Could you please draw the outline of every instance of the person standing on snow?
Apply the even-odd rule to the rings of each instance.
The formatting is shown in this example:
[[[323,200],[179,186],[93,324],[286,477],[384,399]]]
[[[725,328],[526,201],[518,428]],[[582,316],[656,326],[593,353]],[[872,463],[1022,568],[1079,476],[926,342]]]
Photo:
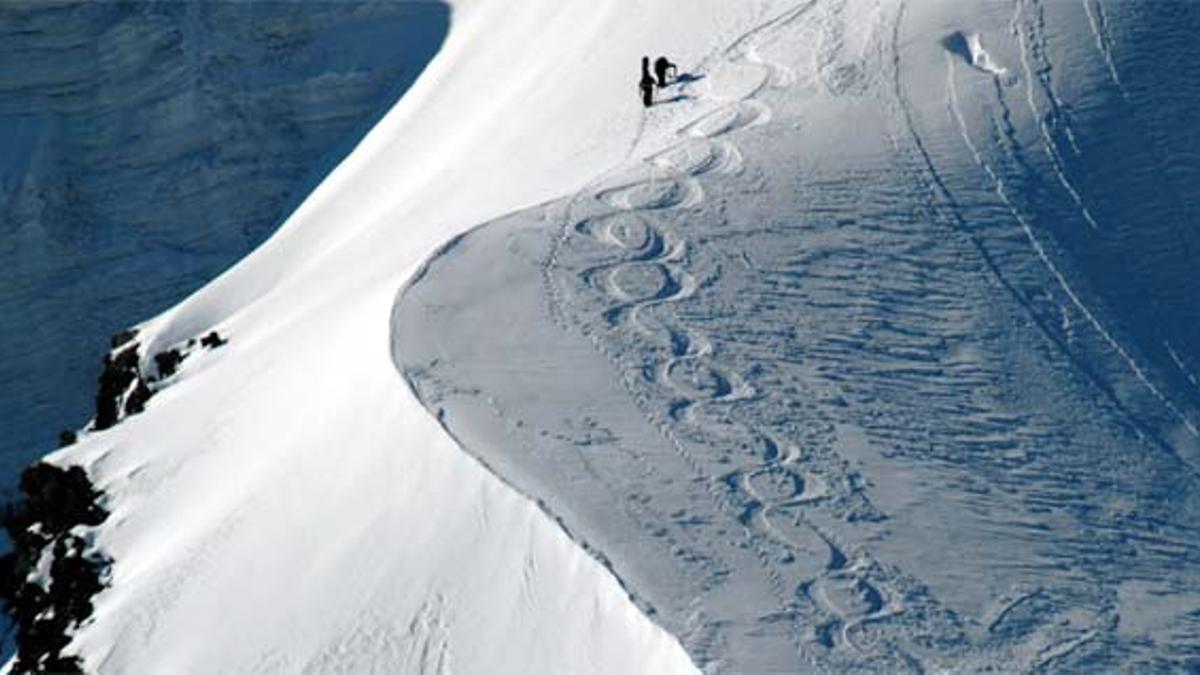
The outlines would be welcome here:
[[[658,82],[658,87],[662,88],[668,86],[668,75],[677,76],[677,65],[671,62],[664,56],[660,56],[655,60],[654,67]]]
[[[655,80],[650,73],[649,68],[650,61],[648,57],[643,57],[642,62],[642,73],[639,87],[644,105],[647,109],[653,105],[653,94],[655,86]]]

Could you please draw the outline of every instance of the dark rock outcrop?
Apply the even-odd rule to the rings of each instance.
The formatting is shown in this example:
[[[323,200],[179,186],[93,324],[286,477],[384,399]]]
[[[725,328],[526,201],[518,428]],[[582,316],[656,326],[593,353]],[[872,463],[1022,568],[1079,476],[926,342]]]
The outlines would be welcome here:
[[[110,340],[110,347],[114,350],[131,341],[138,335],[138,331],[135,329],[126,329],[112,336]]]
[[[43,531],[51,535],[63,533],[75,525],[99,525],[108,514],[97,504],[100,495],[93,487],[84,470],[78,466],[65,469],[39,461],[27,468],[22,474],[20,485],[27,508],[28,524],[41,523]]]
[[[82,673],[80,658],[61,654],[70,641],[73,630],[89,618],[93,611],[92,598],[103,589],[112,560],[93,550],[86,538],[73,530],[79,526],[91,527],[101,524],[108,516],[101,497],[82,467],[64,468],[41,461],[25,469],[20,480],[23,500],[0,506],[0,518],[13,543],[14,551],[0,558],[0,597],[17,627],[17,651],[12,672]],[[136,331],[124,331],[111,338],[112,352],[106,355],[96,398],[96,415],[92,428],[97,431],[113,427],[126,416],[142,412],[155,390],[151,386],[156,380],[142,376]],[[185,349],[171,348],[154,356],[158,379],[172,376],[197,342],[192,338]],[[228,343],[214,330],[199,339],[201,347],[212,349]],[[75,431],[62,431],[59,438],[61,448],[77,442]]]
[[[95,430],[104,430],[112,427],[121,419],[123,411],[125,415],[135,414],[144,410],[146,403],[153,393],[141,375],[137,342],[119,351],[106,355],[96,398],[96,414],[94,424]]]
[[[218,332],[214,330],[200,339],[201,346],[212,349],[227,345],[228,340],[221,337]]]
[[[100,430],[111,428],[119,421],[123,399],[131,384],[140,378],[138,366],[138,350],[136,344],[121,351],[105,355],[104,368],[99,379],[99,387],[96,398],[96,412],[94,428]]]
[[[154,358],[158,374],[160,379],[169,377],[175,373],[178,367],[183,360],[183,356],[178,349],[174,348],[156,354]]]
[[[134,388],[130,393],[126,400],[125,407],[125,413],[127,416],[143,412],[146,404],[152,396],[153,392],[145,381],[139,377],[136,381]]]
[[[13,672],[83,672],[78,657],[61,655],[61,650],[70,642],[70,632],[93,613],[92,599],[103,587],[110,560],[90,550],[87,541],[71,531],[77,526],[96,526],[109,515],[100,503],[101,497],[81,467],[64,468],[40,462],[25,469],[20,483],[24,501],[5,508],[4,525],[14,545],[14,551],[0,559],[0,595],[17,626],[17,651]],[[49,564],[45,579],[30,578],[47,555]]]

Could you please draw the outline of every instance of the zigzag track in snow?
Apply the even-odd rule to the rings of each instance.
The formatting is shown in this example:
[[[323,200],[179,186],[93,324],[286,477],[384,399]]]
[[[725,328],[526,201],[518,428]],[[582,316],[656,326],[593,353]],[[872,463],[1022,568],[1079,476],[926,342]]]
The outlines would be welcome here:
[[[653,210],[676,208],[687,208],[699,204],[703,199],[703,189],[691,176],[682,175],[665,179],[653,178],[643,182],[637,182],[603,190],[595,195],[596,199],[618,209],[630,211]]]
[[[771,117],[770,108],[760,102],[751,100],[743,100],[728,105],[705,115],[681,129],[681,133],[697,138],[705,138],[709,139],[725,135],[738,130],[768,123]]]
[[[1059,143],[1062,162],[1075,161],[1035,79],[1041,63],[1027,0],[1017,7],[1011,44],[988,44],[1006,55],[1023,39],[1026,83],[998,82],[956,62],[959,91],[923,74],[945,67],[937,41],[906,41],[903,56],[935,67],[900,73],[894,36],[895,95],[878,86],[890,71],[855,30],[822,62],[824,19],[742,41],[724,53],[739,61],[684,92],[712,91],[717,100],[666,106],[646,114],[647,158],[615,169],[576,194],[506,219],[447,261],[441,288],[474,298],[517,288],[520,296],[480,309],[470,325],[487,327],[503,316],[542,322],[499,338],[489,357],[512,351],[511,373],[548,373],[543,382],[511,386],[504,373],[472,371],[475,342],[411,362],[432,372],[427,405],[487,441],[468,415],[502,417],[503,447],[482,449],[512,461],[548,499],[645,600],[706,671],[758,672],[744,656],[765,648],[774,663],[805,661],[790,672],[927,670],[952,661],[971,669],[1071,667],[1097,655],[1120,608],[1108,568],[1155,571],[1147,559],[1186,556],[1182,532],[1137,532],[1146,507],[1158,508],[1141,476],[1168,474],[1179,467],[1137,435],[1136,421],[1171,424],[1059,287],[1013,219],[980,158],[1007,183],[1010,197],[1027,174],[1074,224],[1080,225],[1037,146],[1048,136]],[[993,610],[1033,575],[1045,580],[1047,607]],[[859,66],[862,88],[840,94],[823,85],[819,63]],[[803,117],[840,122],[845,108],[845,157],[831,138],[803,133]],[[1183,373],[1190,366],[1181,332],[1155,336]],[[1018,202],[1053,261],[1078,285],[1024,200]],[[830,0],[818,7],[865,17],[874,0]],[[428,290],[412,312],[433,315],[454,298]],[[506,264],[468,279],[498,249]],[[982,28],[989,31],[1013,17],[1012,4]],[[562,392],[557,406],[539,402],[542,392]],[[1072,180],[1091,175],[1074,163],[1065,164]],[[871,21],[887,28],[895,15],[886,11]],[[772,68],[769,54],[797,68]],[[531,334],[560,338],[534,345]]]
[[[695,178],[712,173],[729,175],[739,173],[744,165],[744,160],[738,147],[727,140],[718,138],[714,139],[704,138],[693,141],[686,141],[650,157],[648,161],[659,167]]]
[[[868,622],[884,620],[900,613],[878,581],[888,576],[862,553],[850,567],[846,549],[803,514],[803,510],[826,499],[836,488],[817,474],[803,472],[796,447],[751,424],[728,428],[723,432],[759,442],[764,450],[753,460],[718,479],[706,458],[695,455],[684,438],[707,427],[709,418],[760,395],[737,371],[724,364],[710,337],[661,310],[693,298],[707,274],[687,271],[691,261],[683,228],[666,228],[662,215],[694,208],[706,197],[701,181],[740,174],[744,167],[743,154],[732,139],[740,132],[768,124],[774,116],[769,105],[752,97],[766,90],[786,88],[796,82],[791,68],[762,58],[757,41],[818,5],[810,1],[795,7],[743,36],[724,52],[727,58],[761,69],[765,76],[746,98],[727,103],[678,129],[679,143],[646,159],[647,178],[579,193],[572,206],[602,205],[613,211],[573,221],[570,213],[545,268],[547,280],[558,263],[561,249],[572,235],[583,235],[616,256],[608,255],[576,272],[583,286],[600,292],[611,304],[601,312],[604,326],[647,339],[668,354],[654,366],[652,380],[664,401],[660,411],[640,392],[648,364],[625,364],[593,330],[584,330],[598,350],[626,374],[622,378],[655,425],[706,486],[718,509],[735,518],[776,587],[780,611],[787,614],[797,651],[820,647],[862,655],[892,648],[856,644],[851,633]],[[828,626],[829,640],[822,640],[814,626]],[[855,591],[869,599],[865,603],[852,600]],[[550,293],[552,302],[561,302],[561,291]]]

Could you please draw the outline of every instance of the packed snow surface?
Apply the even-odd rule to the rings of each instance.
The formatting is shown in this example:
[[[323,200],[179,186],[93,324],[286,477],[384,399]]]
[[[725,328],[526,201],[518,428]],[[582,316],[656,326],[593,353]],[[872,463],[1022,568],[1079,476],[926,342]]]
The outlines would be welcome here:
[[[142,327],[148,355],[218,327],[230,345],[192,358],[145,412],[54,457],[87,465],[115,511],[95,540],[114,560],[112,584],[71,646],[99,671],[530,672],[771,672],[1196,668],[1200,660],[1200,542],[1196,528],[1200,463],[1200,323],[1193,246],[1200,138],[1182,119],[1195,92],[1137,58],[1122,59],[1117,45],[1153,35],[1156,48],[1182,54],[1199,15],[1182,4],[1078,2],[716,1],[530,0],[518,3],[455,2],[447,43],[412,90],[264,247],[190,299]],[[634,94],[640,56],[668,53],[684,76],[645,111]],[[1152,109],[1138,105],[1145,91],[1161,91]]]

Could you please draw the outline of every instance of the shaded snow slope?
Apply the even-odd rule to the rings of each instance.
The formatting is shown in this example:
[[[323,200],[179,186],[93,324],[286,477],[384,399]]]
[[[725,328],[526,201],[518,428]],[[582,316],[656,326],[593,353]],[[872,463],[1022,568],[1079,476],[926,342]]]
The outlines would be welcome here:
[[[109,2],[20,0],[0,3],[0,316],[0,427],[0,481],[15,485],[18,470],[51,447],[60,429],[81,425],[93,409],[94,389],[108,336],[181,300],[265,240],[287,214],[399,97],[436,51],[448,25],[448,8],[442,4],[360,0],[334,3],[194,2]]]
[[[1195,100],[1190,81],[1144,63],[1147,54],[1185,48],[1200,10],[1183,3],[1020,2],[780,4],[698,64],[696,80],[678,89],[697,104],[652,110],[630,161],[555,201],[499,219],[445,247],[399,297],[393,312],[393,359],[430,411],[471,452],[521,490],[545,502],[586,545],[598,551],[648,612],[677,636],[700,667],[713,672],[1144,669],[1187,670],[1200,664],[1198,397],[1194,275],[1196,132],[1177,112]]]

